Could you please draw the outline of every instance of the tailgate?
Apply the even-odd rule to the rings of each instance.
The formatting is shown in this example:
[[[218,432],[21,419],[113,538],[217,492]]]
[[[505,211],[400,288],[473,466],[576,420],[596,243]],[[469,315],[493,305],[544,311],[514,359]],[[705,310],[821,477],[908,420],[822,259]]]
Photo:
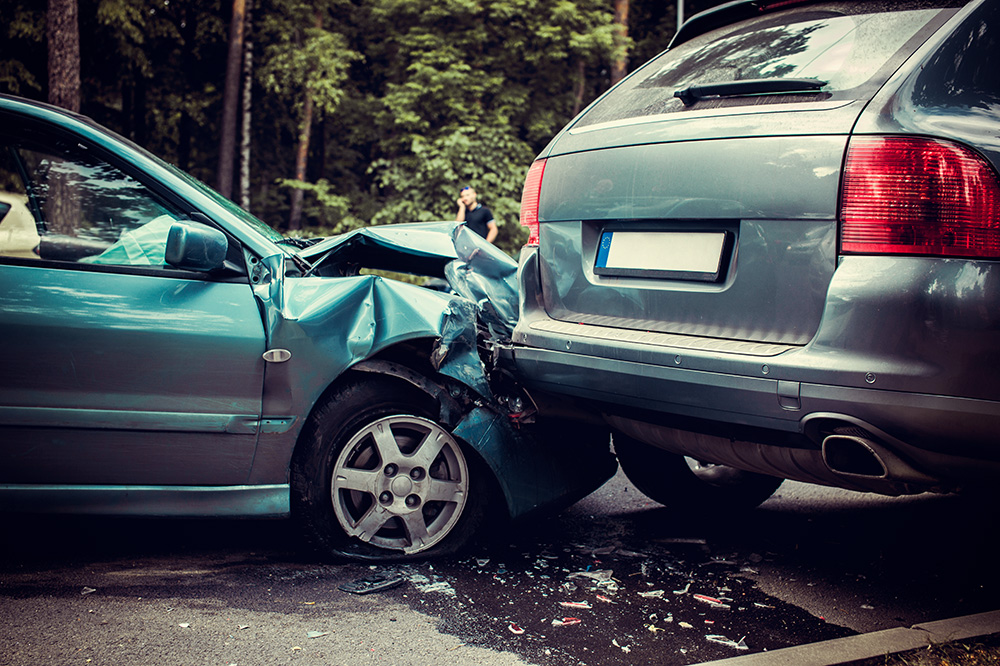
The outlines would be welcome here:
[[[836,211],[841,166],[847,136],[811,136],[737,138],[637,145],[551,156],[547,160],[540,204],[540,270],[544,308],[556,320],[645,331],[784,344],[805,344],[817,331],[827,288],[836,265],[837,245]]]

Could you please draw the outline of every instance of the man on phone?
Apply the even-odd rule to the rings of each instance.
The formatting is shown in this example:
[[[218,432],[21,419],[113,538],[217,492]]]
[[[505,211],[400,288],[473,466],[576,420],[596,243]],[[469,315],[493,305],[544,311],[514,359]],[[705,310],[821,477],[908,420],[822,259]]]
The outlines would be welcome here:
[[[460,195],[457,201],[458,209],[456,220],[464,223],[468,227],[491,243],[495,240],[498,234],[498,229],[492,213],[488,208],[477,201],[477,193],[472,187],[466,186],[460,191]]]

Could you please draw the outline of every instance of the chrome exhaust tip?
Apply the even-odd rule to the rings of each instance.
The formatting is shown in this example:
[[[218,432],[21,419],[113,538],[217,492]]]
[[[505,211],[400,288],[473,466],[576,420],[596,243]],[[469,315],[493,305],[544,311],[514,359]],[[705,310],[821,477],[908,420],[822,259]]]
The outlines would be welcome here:
[[[936,487],[938,480],[918,470],[881,443],[873,439],[853,434],[834,433],[824,438],[821,451],[824,464],[835,474],[856,478],[876,480],[885,480]]]
[[[887,466],[877,450],[874,441],[862,437],[850,435],[834,434],[826,437],[822,443],[822,454],[824,462],[830,470],[843,475],[873,479],[884,479],[889,478],[889,471]]]

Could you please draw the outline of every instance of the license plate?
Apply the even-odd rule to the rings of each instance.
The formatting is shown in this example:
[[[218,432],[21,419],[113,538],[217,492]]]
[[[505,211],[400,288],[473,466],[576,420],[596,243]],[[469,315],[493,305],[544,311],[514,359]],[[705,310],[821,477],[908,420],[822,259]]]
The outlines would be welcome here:
[[[603,231],[595,265],[595,273],[599,275],[667,278],[706,281],[718,281],[721,272],[723,255],[726,245],[726,232],[659,232]]]

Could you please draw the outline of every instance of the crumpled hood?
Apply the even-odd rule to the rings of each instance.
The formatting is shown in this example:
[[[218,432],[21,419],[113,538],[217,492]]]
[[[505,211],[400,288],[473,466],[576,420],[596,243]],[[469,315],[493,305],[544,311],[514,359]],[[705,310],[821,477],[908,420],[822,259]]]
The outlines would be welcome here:
[[[326,239],[300,251],[300,255],[314,265],[310,274],[324,276],[354,275],[359,268],[389,271],[446,279],[453,292],[476,303],[493,335],[508,340],[518,317],[517,287],[516,280],[517,262],[459,222],[443,221],[367,227]]]

